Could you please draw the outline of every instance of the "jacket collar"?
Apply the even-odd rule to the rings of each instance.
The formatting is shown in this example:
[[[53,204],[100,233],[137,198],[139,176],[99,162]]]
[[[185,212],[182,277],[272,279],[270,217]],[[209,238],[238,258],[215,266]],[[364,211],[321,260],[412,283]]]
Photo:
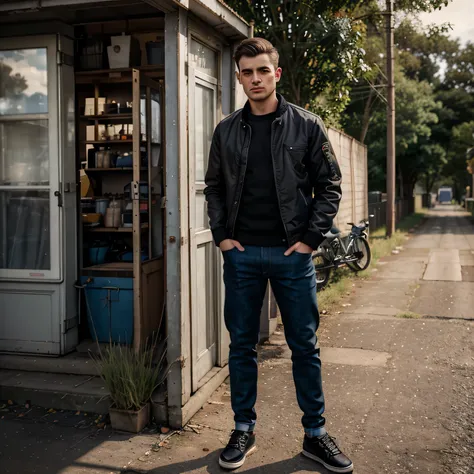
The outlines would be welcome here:
[[[281,94],[277,93],[277,98],[279,103],[278,107],[276,111],[276,117],[278,118],[282,117],[285,112],[287,111],[288,107],[288,103],[285,99]],[[244,121],[248,121],[248,117],[250,113],[250,104],[248,100],[247,101],[244,106],[242,112],[242,118]]]

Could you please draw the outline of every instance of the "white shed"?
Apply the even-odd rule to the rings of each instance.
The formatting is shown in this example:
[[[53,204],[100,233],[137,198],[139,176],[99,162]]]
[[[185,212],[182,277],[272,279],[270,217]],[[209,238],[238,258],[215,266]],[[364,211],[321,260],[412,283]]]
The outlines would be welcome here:
[[[136,348],[159,327],[164,314],[169,361],[180,360],[169,373],[166,402],[170,426],[180,427],[196,412],[227,375],[228,336],[223,323],[223,291],[220,254],[214,246],[208,225],[203,191],[209,146],[214,127],[223,117],[242,105],[243,97],[236,86],[232,56],[235,45],[250,34],[250,27],[221,0],[11,0],[0,4],[0,351],[15,354],[60,357],[73,353],[87,335],[88,320],[78,287],[101,281],[110,282],[98,286],[97,300],[108,309],[111,320],[107,330],[122,342],[127,336]],[[109,225],[96,206],[106,201],[109,206],[117,200],[129,200],[130,206],[121,215],[119,224]],[[119,300],[124,325],[131,328],[127,333],[111,326]],[[83,211],[93,198],[96,212]],[[131,48],[124,59],[123,48]]]

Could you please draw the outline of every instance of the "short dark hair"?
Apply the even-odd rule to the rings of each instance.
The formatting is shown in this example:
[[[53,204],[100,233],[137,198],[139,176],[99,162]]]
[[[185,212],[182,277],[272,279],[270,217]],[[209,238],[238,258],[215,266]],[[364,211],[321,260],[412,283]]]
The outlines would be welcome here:
[[[244,56],[251,57],[255,57],[262,54],[268,54],[273,65],[275,69],[278,67],[279,59],[279,54],[276,48],[268,40],[258,37],[253,38],[249,38],[242,41],[237,48],[235,52],[234,58],[238,68],[240,69],[239,64],[240,59]]]

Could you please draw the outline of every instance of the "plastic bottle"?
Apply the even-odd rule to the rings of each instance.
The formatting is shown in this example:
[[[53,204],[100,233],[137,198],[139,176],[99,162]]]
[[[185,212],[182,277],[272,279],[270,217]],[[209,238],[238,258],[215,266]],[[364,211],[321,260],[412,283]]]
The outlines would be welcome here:
[[[103,168],[104,166],[104,149],[102,146],[96,153],[96,168]]]
[[[104,151],[103,166],[103,168],[110,168],[111,163],[110,154],[111,154],[110,149],[108,149]]]
[[[110,204],[109,209],[111,209],[113,225],[113,227],[120,227],[121,225],[121,213],[122,203],[120,200],[116,200],[115,195],[113,199],[113,200]]]

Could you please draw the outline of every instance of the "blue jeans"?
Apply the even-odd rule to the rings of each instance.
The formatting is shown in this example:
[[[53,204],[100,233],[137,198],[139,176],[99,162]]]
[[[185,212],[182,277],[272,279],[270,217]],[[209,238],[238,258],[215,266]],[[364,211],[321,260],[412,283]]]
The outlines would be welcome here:
[[[325,433],[323,413],[324,407],[319,350],[316,346],[316,333],[319,323],[319,315],[316,298],[316,283],[314,267],[310,255],[295,253],[284,257],[285,247],[258,247],[246,246],[242,253],[236,248],[223,253],[224,260],[225,304],[225,322],[231,338],[229,361],[232,408],[234,412],[235,428],[244,431],[253,431],[257,417],[254,406],[256,401],[258,371],[256,346],[259,339],[260,314],[267,285],[269,280],[282,316],[287,342],[292,352],[293,374],[299,406],[303,412],[302,423],[306,433],[311,436],[317,436]]]

